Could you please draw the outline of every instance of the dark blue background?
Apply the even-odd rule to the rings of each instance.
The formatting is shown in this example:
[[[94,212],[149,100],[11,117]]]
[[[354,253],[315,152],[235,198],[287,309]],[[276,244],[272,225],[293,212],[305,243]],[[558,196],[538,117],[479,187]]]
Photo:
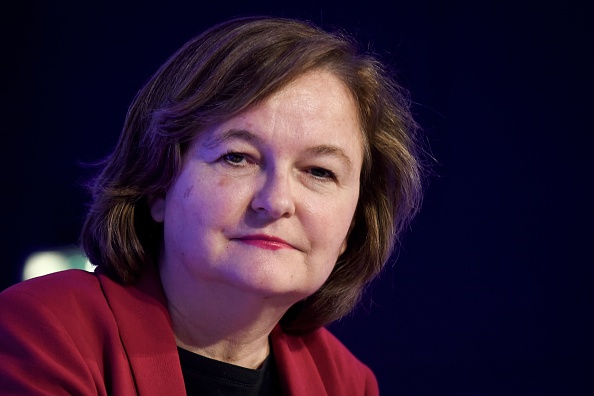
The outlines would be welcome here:
[[[437,160],[422,211],[406,235],[398,258],[370,290],[358,311],[331,328],[377,374],[384,395],[594,395],[592,284],[594,280],[594,219],[592,206],[594,54],[593,11],[584,1],[528,3],[411,1],[382,5],[378,2],[337,3],[300,1],[297,6],[278,2],[184,2],[171,0],[160,4],[151,1],[118,3],[65,1],[23,2],[1,12],[2,54],[2,163],[2,263],[1,290],[18,281],[23,260],[32,251],[76,244],[88,197],[81,185],[92,173],[82,163],[95,162],[109,153],[115,144],[128,106],[136,92],[163,61],[184,42],[211,25],[234,16],[262,14],[309,19],[326,28],[343,27],[376,52],[399,72],[399,78],[412,93],[415,111]]]

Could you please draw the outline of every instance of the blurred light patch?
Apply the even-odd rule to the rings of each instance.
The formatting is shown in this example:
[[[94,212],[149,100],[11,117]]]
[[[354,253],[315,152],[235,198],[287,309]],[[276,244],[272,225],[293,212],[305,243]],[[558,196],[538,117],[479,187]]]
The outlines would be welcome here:
[[[70,248],[58,250],[36,252],[28,256],[25,262],[22,274],[22,280],[25,280],[52,273],[69,269],[80,269],[92,272],[95,268],[88,260],[81,250]]]

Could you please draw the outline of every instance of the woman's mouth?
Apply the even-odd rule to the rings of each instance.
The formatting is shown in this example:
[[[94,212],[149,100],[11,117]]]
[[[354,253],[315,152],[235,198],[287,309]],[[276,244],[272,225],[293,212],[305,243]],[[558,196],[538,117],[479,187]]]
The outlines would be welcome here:
[[[270,250],[289,249],[296,249],[291,244],[284,240],[280,238],[272,236],[260,234],[253,235],[247,235],[236,238],[233,239],[241,242],[247,244],[258,247],[264,249]]]

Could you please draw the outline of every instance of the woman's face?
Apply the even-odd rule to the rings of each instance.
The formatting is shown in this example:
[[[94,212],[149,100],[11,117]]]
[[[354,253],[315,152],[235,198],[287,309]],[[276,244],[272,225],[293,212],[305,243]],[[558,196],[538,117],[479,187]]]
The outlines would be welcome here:
[[[354,100],[345,86],[330,72],[319,70],[305,74],[263,102],[225,122],[203,131],[189,149],[179,174],[166,195],[150,204],[154,220],[164,223],[164,241],[160,265],[161,277],[169,284],[193,289],[202,285],[221,285],[249,293],[256,293],[265,298],[283,296],[295,302],[315,292],[325,282],[346,245],[346,240],[357,204],[359,192],[359,179],[363,157],[362,138]]]

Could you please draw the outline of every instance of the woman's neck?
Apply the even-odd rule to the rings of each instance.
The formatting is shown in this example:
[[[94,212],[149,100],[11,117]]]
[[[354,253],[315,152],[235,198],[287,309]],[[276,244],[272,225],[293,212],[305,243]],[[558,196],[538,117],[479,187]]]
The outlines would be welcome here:
[[[190,290],[177,288],[170,290],[164,285],[177,345],[182,348],[213,359],[249,368],[258,368],[269,354],[268,336],[291,304],[273,299],[250,295],[224,285],[210,285],[206,287],[197,285]]]

